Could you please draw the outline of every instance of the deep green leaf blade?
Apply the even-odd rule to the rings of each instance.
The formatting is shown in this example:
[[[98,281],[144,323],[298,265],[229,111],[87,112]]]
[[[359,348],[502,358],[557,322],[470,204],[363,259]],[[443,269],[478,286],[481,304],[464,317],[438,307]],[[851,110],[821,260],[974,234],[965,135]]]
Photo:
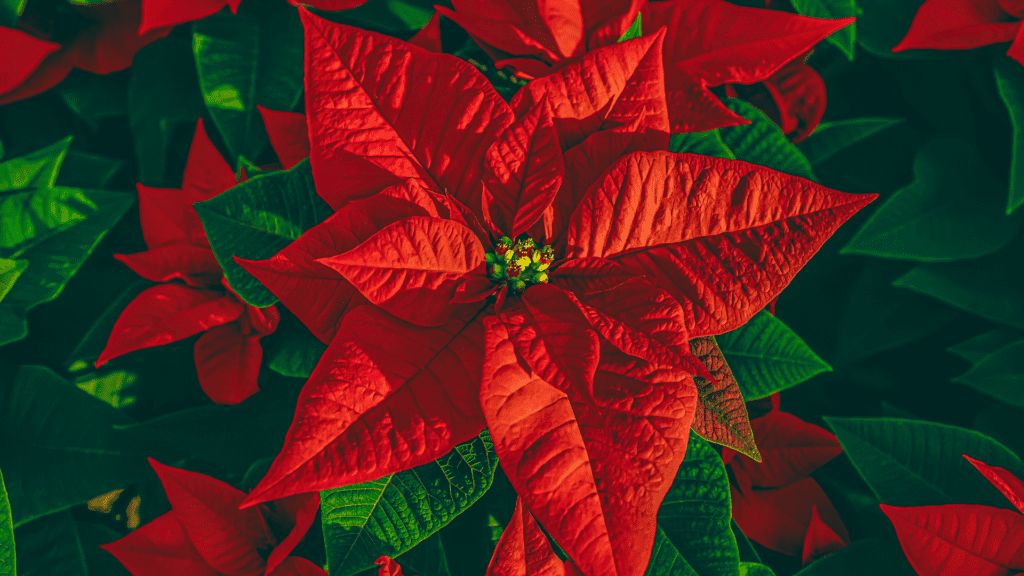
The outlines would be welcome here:
[[[23,366],[14,375],[9,368],[0,379],[0,469],[3,469],[15,526],[89,500],[94,497],[126,485],[141,476],[148,468],[144,455],[130,450],[128,440],[114,425],[127,423],[128,419],[115,409],[65,381],[47,368],[35,366]]]
[[[741,562],[761,562],[761,558],[749,540],[745,535],[735,520],[731,520],[731,529],[736,540],[739,554],[739,558]]]
[[[375,561],[380,555],[398,556],[436,532],[480,498],[490,486],[498,461],[489,435],[485,430],[478,438],[459,445],[444,457],[431,463],[373,481],[321,492],[321,510],[330,576],[348,576],[373,567]]]
[[[91,188],[106,188],[114,177],[124,164],[123,161],[73,150],[68,153],[57,179],[57,186]]]
[[[12,28],[16,28],[20,17],[24,10],[27,0],[0,0],[0,26]]]
[[[917,12],[925,0],[858,0],[858,5],[864,11],[858,18],[857,40],[860,45],[873,55],[885,58],[907,59],[920,58],[923,51],[917,50],[895,53],[891,51],[906,35]]]
[[[739,576],[775,576],[774,571],[769,566],[754,562],[742,562],[739,566]]]
[[[443,543],[439,533],[435,533],[415,546],[410,550],[400,555],[396,560],[407,572],[420,576],[451,576]]]
[[[1000,328],[979,335],[948,348],[947,351],[960,357],[974,365],[1001,348],[1024,337],[1024,331],[1012,328]]]
[[[276,303],[278,299],[254,277],[234,262],[233,256],[256,260],[270,258],[305,232],[331,215],[334,211],[317,195],[308,159],[285,171],[261,174],[209,200],[195,204],[195,208],[201,219],[212,248],[233,290],[251,305],[264,307]]]
[[[79,533],[70,512],[64,511],[31,522],[21,526],[15,532],[17,554],[20,559],[18,566],[18,576],[88,576],[88,571]]]
[[[998,90],[1009,113],[1013,128],[1012,160],[1010,166],[1010,182],[1006,213],[1011,214],[1024,203],[1024,71],[1019,62],[1008,57],[997,57],[994,68],[996,81]]]
[[[659,525],[651,557],[645,576],[700,576],[676,548],[663,530]]]
[[[3,478],[2,471],[0,471],[0,576],[16,576],[16,554],[12,516],[9,500]]]
[[[731,159],[737,158],[724,143],[718,130],[708,130],[710,131],[673,134],[670,139],[669,151],[676,153],[689,153]]]
[[[788,140],[779,127],[759,110],[746,102],[730,98],[724,100],[726,106],[752,123],[719,129],[722,141],[734,155],[736,159],[764,166],[785,173],[816,181],[811,165],[800,150]]]
[[[875,211],[840,253],[925,262],[944,262],[975,258],[995,252],[1008,243],[1021,225],[1019,216],[1006,217],[1003,212],[1003,187],[994,179],[977,150],[962,141],[950,138],[941,138],[930,142],[919,150],[914,163],[915,182],[899,190]]]
[[[0,301],[1,303],[28,265],[28,260],[15,260],[0,258]]]
[[[853,464],[881,502],[895,506],[915,506],[957,503],[981,504],[999,507],[1008,506],[1008,502],[963,457],[964,453],[990,465],[1005,468],[1018,477],[1024,474],[1024,463],[1002,444],[976,431],[927,421],[880,418],[845,418],[825,417]]]
[[[815,166],[824,162],[845,149],[866,139],[888,128],[904,121],[900,118],[867,117],[821,123],[809,137],[797,145],[811,164]]]
[[[792,0],[793,9],[799,14],[812,17],[834,19],[850,17],[856,17],[859,13],[855,0]],[[829,35],[827,40],[836,46],[852,61],[854,58],[856,37],[855,32],[855,22]]]
[[[820,373],[832,370],[793,330],[767,311],[761,311],[739,329],[715,337],[736,378],[745,400],[749,401],[765,397],[803,382]]]
[[[907,560],[899,543],[895,538],[885,540],[871,538],[855,542],[830,555],[816,561],[797,573],[797,576],[916,576],[916,573]]]
[[[266,339],[264,346],[265,356],[268,360],[268,367],[284,376],[296,378],[308,378],[319,361],[327,346],[317,338],[296,318],[290,314],[282,314],[282,318],[278,328],[272,336]]]
[[[967,385],[1009,405],[1024,409],[1024,338],[1004,346],[980,360],[967,372],[953,379],[953,381]]]
[[[732,515],[729,481],[721,456],[712,445],[691,431],[684,461],[658,512],[658,525],[690,566],[701,576],[736,576],[739,572],[739,553],[736,539],[730,525]]]
[[[59,141],[28,154],[0,163],[0,192],[12,191],[27,188],[50,188],[56,184],[60,170],[68,152],[73,137],[69,136]]]
[[[635,20],[622,36],[616,42],[623,42],[632,39],[638,38],[642,36],[642,14],[638,12]]]

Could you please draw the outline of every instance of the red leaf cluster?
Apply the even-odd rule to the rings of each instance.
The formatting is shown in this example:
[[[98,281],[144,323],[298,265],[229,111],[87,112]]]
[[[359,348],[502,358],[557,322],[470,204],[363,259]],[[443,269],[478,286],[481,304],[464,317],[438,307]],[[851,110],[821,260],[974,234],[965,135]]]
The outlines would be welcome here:
[[[432,461],[488,427],[505,471],[528,509],[587,575],[642,574],[654,543],[656,512],[683,458],[698,398],[692,374],[713,378],[690,351],[689,339],[735,329],[774,298],[832,232],[872,198],[851,196],[744,162],[665,152],[670,128],[664,62],[666,31],[594,49],[523,87],[507,104],[476,69],[461,60],[378,34],[328,22],[301,11],[306,33],[306,97],[311,165],[318,192],[337,212],[268,260],[239,261],[329,346],[303,390],[284,448],[244,505],[370,480]]]
[[[970,49],[991,44],[1011,42],[1007,55],[1024,64],[1024,44],[1021,20],[1024,16],[1024,4],[1018,0],[927,0],[919,7],[908,33],[892,51],[897,52],[910,49],[929,49],[952,50]]]

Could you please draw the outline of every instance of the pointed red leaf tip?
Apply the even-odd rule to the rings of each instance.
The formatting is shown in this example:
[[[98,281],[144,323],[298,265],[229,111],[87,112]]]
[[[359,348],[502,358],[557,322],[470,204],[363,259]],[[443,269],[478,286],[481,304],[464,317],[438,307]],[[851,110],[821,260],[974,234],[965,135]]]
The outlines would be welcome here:
[[[877,196],[844,194],[803,179],[744,162],[689,154],[635,152],[620,160],[593,185],[574,213],[569,225],[567,254],[568,258],[594,256],[609,259],[669,292],[683,306],[688,338],[719,334],[739,327],[780,293],[800,269],[841,224]],[[714,286],[707,283],[709,277],[715,277]]]
[[[558,138],[546,100],[507,128],[489,148],[485,158],[485,170],[482,185],[482,211],[484,221],[495,237],[508,236],[514,239],[528,230],[537,221],[552,202],[561,185],[564,173],[564,164]]]
[[[663,134],[666,139],[669,132],[668,111],[664,91],[665,79],[660,48],[664,39],[664,32],[660,31],[654,34],[605,47],[586,54],[578,61],[555,73],[531,82],[518,91],[511,104],[517,115],[521,117],[548,100],[554,124],[564,151],[583,142],[587,137],[600,131],[628,125],[639,117],[643,117],[643,125],[637,127],[637,131],[649,131]]]
[[[285,170],[291,168],[310,155],[310,148],[306,115],[298,113],[272,110],[256,105],[262,117],[272,146]]]
[[[432,196],[416,182],[410,180],[365,199],[349,202],[328,219],[309,230],[269,260],[253,261],[235,258],[238,263],[259,280],[322,341],[329,344],[337,331],[343,315],[349,310],[364,303],[366,299],[338,272],[316,260],[334,256],[354,249],[383,228],[404,218],[413,216],[440,217]]]
[[[485,576],[564,576],[566,572],[563,562],[558,558],[544,534],[538,527],[532,515],[524,507],[522,498],[518,498],[512,518],[499,539]]]
[[[588,401],[575,390],[562,391],[533,372],[519,355],[503,323],[493,317],[486,319],[485,348],[486,352],[480,398],[499,460],[524,503],[586,575],[595,576],[631,576],[643,574],[649,561],[656,531],[656,512],[683,458],[697,394],[688,373],[640,361],[608,348],[603,350],[594,380],[594,400]]]
[[[387,556],[380,556],[375,562],[379,567],[378,572],[378,576],[404,576],[400,565],[391,558]]]
[[[904,508],[881,504],[880,507],[893,523],[905,554],[917,573],[922,576],[941,576],[963,574],[982,576],[1006,576],[1011,570],[1024,570],[1024,516],[1013,511],[978,505],[955,505],[908,507]]]
[[[6,27],[0,27],[0,52],[6,55],[2,74],[0,74],[0,95],[12,91],[28,79],[40,66],[46,57],[60,49],[59,44],[38,39],[23,31]]]
[[[468,279],[486,277],[484,248],[470,229],[451,220],[413,216],[388,225],[359,245],[345,253],[316,260],[336,271],[357,288],[366,299],[399,318],[420,326],[442,326],[465,308],[465,304],[453,302],[457,288]]]
[[[802,565],[806,566],[812,562],[837,551],[845,547],[848,543],[823,521],[819,515],[816,504],[812,509],[812,517],[804,541],[802,560]]]
[[[244,312],[244,305],[233,296],[223,294],[217,291],[191,288],[180,284],[161,284],[145,290],[128,305],[116,321],[106,346],[96,363],[97,367],[118,356],[140,349],[168,344],[238,319]]]
[[[440,13],[435,11],[428,23],[407,41],[412,44],[433,52],[443,52],[441,40],[440,21]]]
[[[255,576],[264,572],[266,564],[256,549],[268,547],[276,543],[258,508],[242,509],[238,508],[245,494],[220,481],[205,475],[165,466],[150,457],[149,462],[161,480],[175,516],[179,521],[198,552],[211,567],[222,573],[238,576]]]
[[[808,532],[815,506],[821,519],[845,541],[850,540],[847,531],[833,505],[817,483],[810,477],[783,488],[763,490],[754,489],[748,484],[737,478],[739,486],[732,485],[731,489],[734,520],[749,538],[770,549],[792,556],[801,557],[803,551],[805,536]]]
[[[142,17],[138,32],[141,35],[157,29],[170,27],[204,18],[217,12],[228,5],[227,0],[142,0]],[[237,9],[238,1],[234,0],[232,9],[233,13]]]
[[[744,476],[752,486],[763,489],[784,487],[809,477],[811,473],[844,451],[835,436],[822,428],[803,421],[791,414],[775,410],[762,417],[754,419],[751,424],[762,459],[759,463],[745,457],[734,459],[731,464],[735,474]]]
[[[151,576],[220,576],[221,573],[209,565],[198,551],[174,512],[167,512],[120,539],[99,547],[114,555],[132,574]]]
[[[909,49],[968,49],[996,43],[1014,41],[1009,54],[1020,61],[1024,59],[1017,55],[1021,41],[1016,39],[1021,25],[1019,19],[1024,16],[1024,10],[1010,2],[995,0],[927,0],[919,8],[908,32],[899,44],[893,48],[893,53]]]
[[[988,465],[965,454],[964,457],[980,472],[1020,511],[1024,514],[1024,483],[1010,472],[1002,468]]]
[[[483,159],[489,145],[515,119],[511,110],[485,77],[471,65],[451,55],[433,53],[391,37],[329,22],[300,9],[305,31],[306,64],[306,106],[311,144],[311,164],[318,191],[336,210],[350,199],[364,197],[410,177],[437,194],[449,193],[466,204],[481,179]],[[410,82],[395,84],[394,78],[409,78]]]
[[[728,83],[750,84],[766,80],[785,64],[803,54],[833,32],[854,22],[854,18],[829,20],[807,17],[780,11],[741,7],[722,0],[675,0],[667,2],[650,2],[642,10],[642,25],[645,36],[666,25],[665,51],[666,87],[673,133],[700,131],[748,123],[724,106],[707,88]]]
[[[393,317],[375,306],[364,305],[346,314],[340,329],[299,395],[294,421],[286,436],[284,447],[263,479],[242,504],[246,506],[299,493],[317,491],[367,481],[432,461],[480,433],[485,425],[478,398],[478,379],[483,361],[483,330],[475,311],[437,328],[422,328]]]

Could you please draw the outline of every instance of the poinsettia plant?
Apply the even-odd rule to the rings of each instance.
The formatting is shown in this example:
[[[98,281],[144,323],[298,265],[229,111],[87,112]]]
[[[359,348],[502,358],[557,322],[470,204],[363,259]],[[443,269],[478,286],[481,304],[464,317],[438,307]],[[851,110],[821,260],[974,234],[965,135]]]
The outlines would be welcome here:
[[[0,574],[393,576],[708,576],[848,574],[1013,575],[1023,570],[1019,525],[1024,446],[1019,357],[1024,348],[1020,219],[1024,71],[1015,51],[1020,11],[1012,3],[903,0],[516,0],[488,2],[413,0],[19,0],[0,9],[0,278]]]

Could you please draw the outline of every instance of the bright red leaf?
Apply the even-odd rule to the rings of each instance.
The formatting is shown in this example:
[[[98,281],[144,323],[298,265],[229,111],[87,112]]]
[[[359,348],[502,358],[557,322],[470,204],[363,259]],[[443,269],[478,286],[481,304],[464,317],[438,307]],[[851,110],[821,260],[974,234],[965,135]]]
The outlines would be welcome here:
[[[812,472],[843,452],[842,448],[834,435],[819,427],[805,422],[789,413],[773,410],[766,415],[751,421],[752,428],[762,460],[758,462],[745,458],[733,459],[731,465],[734,473],[744,475],[752,485],[762,489],[784,487],[810,476]]]
[[[440,13],[435,11],[428,23],[415,34],[408,42],[425,49],[434,52],[443,52],[441,40],[440,21]]]
[[[511,520],[502,533],[490,562],[485,576],[563,576],[566,572],[563,562],[558,558],[544,534],[538,527],[531,513],[524,508],[523,500],[519,497]]]
[[[980,472],[1020,511],[1024,514],[1024,483],[1019,479],[1007,470],[996,466],[990,466],[967,455],[963,456]]]
[[[210,247],[197,246],[183,243],[156,247],[140,253],[130,254],[115,254],[114,257],[125,264],[140,276],[155,282],[167,282],[174,279],[181,279],[188,285],[198,287],[216,285],[223,276],[223,272]]]
[[[995,43],[1012,42],[1007,54],[1024,64],[1024,41],[1020,40],[1021,20],[1024,15],[1024,10],[1016,3],[999,0],[927,0],[919,8],[909,30],[903,39],[892,51],[897,52],[909,49],[929,49],[958,50],[974,48]]]
[[[243,334],[239,324],[234,322],[210,329],[197,340],[194,347],[195,360],[200,384],[209,397],[217,404],[236,404],[258,392],[257,380],[262,357],[262,349],[257,337]]]
[[[380,556],[375,562],[379,567],[378,572],[378,576],[404,576],[400,565],[391,558],[387,556]]]
[[[121,539],[101,546],[105,550],[112,554],[134,575],[157,576],[220,576],[219,572],[208,564],[198,552],[181,523],[173,511],[162,515]]]
[[[808,478],[782,488],[762,490],[748,485],[732,486],[733,517],[747,537],[770,549],[792,556],[802,557],[805,537],[810,527],[815,507],[821,519],[843,539],[848,539],[848,534],[833,505],[815,480]]]
[[[818,512],[817,505],[812,508],[812,515],[808,529],[804,539],[802,558],[803,567],[814,561],[844,548],[849,542],[840,537],[837,533],[822,520]]]
[[[310,148],[306,115],[298,113],[271,110],[257,105],[263,119],[271,144],[283,167],[289,169],[304,159],[310,156]]]

